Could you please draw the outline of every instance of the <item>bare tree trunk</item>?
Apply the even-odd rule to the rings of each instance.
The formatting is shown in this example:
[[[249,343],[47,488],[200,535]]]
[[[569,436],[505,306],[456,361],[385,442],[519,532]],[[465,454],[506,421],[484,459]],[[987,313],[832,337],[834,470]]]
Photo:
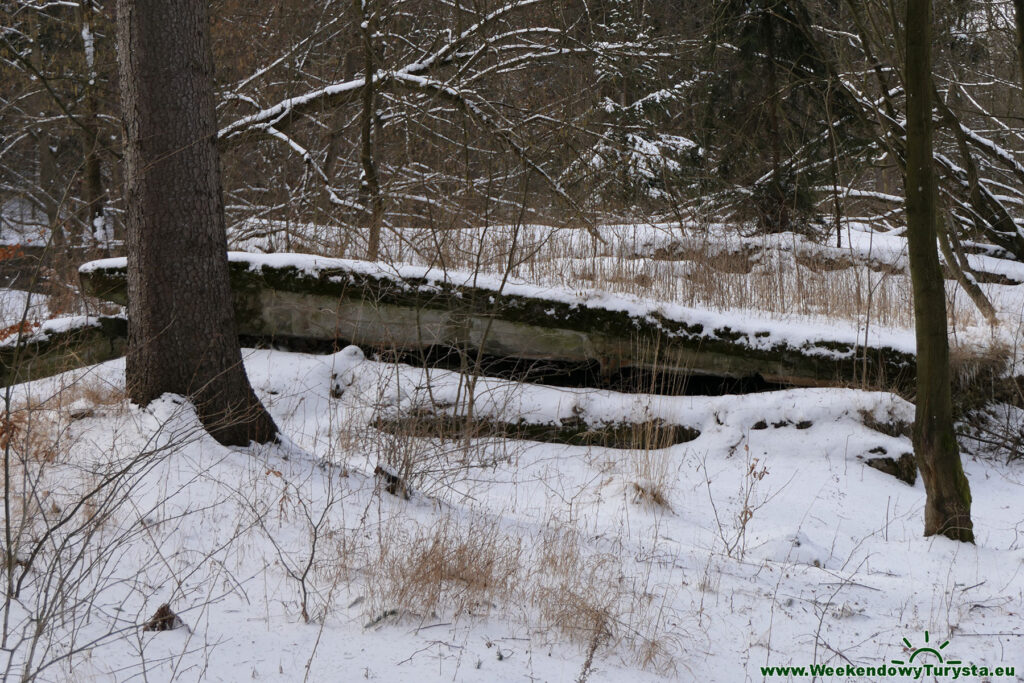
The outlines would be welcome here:
[[[37,183],[40,189],[48,226],[53,232],[52,244],[57,252],[63,251],[65,244],[65,233],[59,215],[64,196],[64,191],[58,177],[57,154],[61,141],[53,135],[50,128],[40,127],[35,134],[36,142],[38,169]],[[35,73],[39,73],[43,63],[43,55],[40,46],[41,40],[40,29],[37,24],[33,48],[29,57]],[[40,112],[46,111],[45,95],[41,91],[29,99],[33,110]]]
[[[105,196],[102,179],[102,169],[99,155],[100,151],[99,126],[99,110],[96,93],[98,75],[96,70],[95,57],[96,48],[93,30],[93,15],[94,9],[91,0],[84,0],[79,7],[81,33],[86,67],[84,78],[84,125],[81,131],[82,145],[84,151],[83,168],[83,197],[84,207],[81,218],[93,235],[101,228],[104,233],[104,250],[109,253],[109,236],[105,234],[104,213]]]
[[[940,251],[950,273],[963,289],[989,324],[994,327],[999,324],[998,316],[992,304],[981,289],[960,247],[950,221],[942,221],[938,227],[938,241]]]
[[[238,343],[228,273],[225,226],[213,97],[213,67],[205,0],[150,1],[117,0],[118,57],[126,132],[125,146],[129,320],[126,378],[129,396],[143,406],[167,391],[191,396],[204,426],[222,444],[247,445],[251,441],[266,442],[276,437],[277,427],[256,397],[245,374]]]
[[[1021,81],[1024,85],[1024,0],[1014,0],[1016,29],[1016,47],[1019,65],[1018,66],[1021,72]]]
[[[366,0],[355,0],[356,5],[362,19],[361,29],[363,45],[363,64],[366,82],[362,92],[361,132],[361,162],[363,174],[360,190],[368,209],[368,235],[367,260],[376,261],[379,257],[380,236],[383,219],[383,202],[373,150],[373,132],[375,115],[375,84],[372,78],[376,70],[374,52],[373,33],[375,29],[373,11]]]
[[[38,180],[42,193],[48,225],[53,231],[53,244],[57,247],[62,249],[64,245],[64,230],[61,224],[59,215],[63,194],[57,175],[57,168],[56,153],[58,141],[48,133],[44,131],[39,135],[37,144],[39,173]]]
[[[88,123],[88,132],[83,131],[82,144],[85,149],[83,175],[83,190],[82,197],[84,205],[82,219],[94,236],[99,229],[103,231],[103,243],[99,245],[109,255],[109,240],[111,236],[106,234],[106,226],[104,217],[105,195],[102,179],[102,169],[99,153],[100,145],[95,120],[97,112],[94,95],[87,95],[86,100]]]
[[[762,16],[763,28],[766,34],[764,38],[767,52],[766,67],[766,78],[768,86],[769,100],[767,104],[769,133],[771,140],[771,158],[772,176],[774,185],[769,204],[771,213],[768,229],[772,232],[784,232],[790,229],[787,201],[783,188],[780,127],[779,122],[779,98],[775,49],[776,38],[773,12],[775,8],[771,8]]]
[[[833,197],[836,244],[837,249],[842,247],[842,206],[840,196],[840,181],[841,175],[840,170],[838,145],[831,105],[833,96],[832,77],[830,72],[824,103],[829,132],[829,136],[831,151],[831,161],[833,180]]]
[[[943,276],[936,251],[937,195],[932,154],[931,0],[908,0],[905,26],[906,42],[907,144],[905,184],[908,246],[914,301],[917,353],[917,398],[913,437],[916,459],[926,488],[925,535],[942,534],[954,540],[973,542],[973,527],[970,515],[971,497],[968,482],[963,471],[953,426],[945,293]]]

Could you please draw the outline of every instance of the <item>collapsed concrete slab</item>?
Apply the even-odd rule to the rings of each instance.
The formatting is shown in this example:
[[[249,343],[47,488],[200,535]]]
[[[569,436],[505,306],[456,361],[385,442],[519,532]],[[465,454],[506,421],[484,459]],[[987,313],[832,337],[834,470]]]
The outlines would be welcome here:
[[[503,358],[597,363],[604,374],[639,368],[650,372],[737,378],[756,377],[785,386],[859,386],[907,393],[913,384],[915,362],[911,334],[892,334],[867,347],[858,343],[856,330],[844,332],[828,326],[711,312],[597,292],[575,292],[560,288],[544,288],[491,276],[409,266],[393,268],[371,263],[294,254],[231,253],[230,274],[240,335],[285,343],[291,340],[319,341],[401,351],[451,347]],[[85,292],[122,305],[127,303],[126,264],[123,258],[90,262],[79,270]]]
[[[76,316],[47,321],[39,325],[27,324],[19,330],[10,330],[8,336],[0,342],[0,386],[7,386],[57,374],[69,370],[110,360],[124,355],[127,333],[127,321],[123,317],[109,316]]]

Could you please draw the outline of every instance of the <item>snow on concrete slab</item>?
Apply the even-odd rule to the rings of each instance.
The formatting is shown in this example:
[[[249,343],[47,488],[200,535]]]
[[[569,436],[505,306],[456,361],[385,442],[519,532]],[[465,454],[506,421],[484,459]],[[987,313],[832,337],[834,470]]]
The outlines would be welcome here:
[[[379,263],[292,253],[260,254],[229,252],[231,263],[246,265],[252,271],[292,269],[298,276],[314,280],[349,273],[402,283],[420,289],[435,289],[448,286],[477,288],[511,296],[545,299],[575,307],[621,312],[637,318],[660,318],[710,330],[726,330],[743,336],[751,347],[769,349],[782,344],[820,355],[835,355],[833,344],[838,343],[853,348],[865,343],[864,334],[856,329],[818,321],[783,321],[749,311],[717,312],[593,289],[572,289],[532,284],[522,280],[495,275],[404,264],[388,265]],[[914,353],[915,341],[912,331],[873,326],[867,337],[867,344],[876,348],[888,348],[901,353]],[[84,274],[123,270],[127,266],[124,257],[88,262],[79,271]]]

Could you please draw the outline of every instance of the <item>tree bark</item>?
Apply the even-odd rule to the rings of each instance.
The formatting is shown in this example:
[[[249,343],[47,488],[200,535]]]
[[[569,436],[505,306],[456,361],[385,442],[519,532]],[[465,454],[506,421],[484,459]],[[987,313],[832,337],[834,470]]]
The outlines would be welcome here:
[[[52,240],[55,252],[63,252],[65,243],[65,232],[59,216],[65,193],[59,179],[57,158],[60,145],[60,140],[52,134],[52,128],[40,126],[35,132],[38,168],[37,184],[40,189],[48,226],[53,231]],[[42,28],[36,25],[36,31],[33,37],[33,48],[29,57],[34,72],[40,74],[44,58],[41,46]],[[46,95],[41,91],[29,98],[31,110],[38,112],[47,112]]]
[[[931,0],[907,0],[905,29],[906,48],[907,138],[906,171],[905,181],[908,247],[914,302],[917,349],[917,398],[913,438],[916,458],[926,490],[925,536],[941,534],[955,540],[974,542],[973,527],[970,515],[971,497],[968,482],[963,471],[953,426],[946,307],[944,281],[936,249],[937,229],[937,193],[932,154]]]
[[[373,36],[375,25],[374,9],[369,7],[367,0],[355,0],[356,8],[362,18],[361,30],[365,84],[362,91],[361,134],[361,146],[360,157],[363,174],[361,181],[360,192],[367,207],[368,233],[366,259],[375,262],[379,257],[381,227],[383,222],[383,200],[374,156],[373,133],[376,98],[374,76],[376,69]]]
[[[248,445],[250,441],[266,442],[277,437],[277,426],[256,397],[245,374],[237,338],[228,272],[226,238],[213,93],[213,68],[206,3],[202,0],[153,1],[117,0],[118,57],[122,103],[126,127],[125,149],[127,234],[129,337],[126,364],[127,389],[132,400],[144,406],[167,391],[191,397],[203,424],[218,441],[226,445]]]
[[[103,250],[109,256],[109,241],[104,220],[105,196],[102,179],[102,168],[99,154],[101,149],[99,116],[100,112],[96,92],[98,85],[98,77],[95,60],[96,48],[93,32],[94,9],[91,0],[80,2],[79,13],[80,33],[83,40],[83,50],[86,67],[82,85],[84,110],[84,125],[81,130],[81,143],[84,151],[82,196],[83,202],[82,220],[88,227],[89,234],[95,236],[101,228],[103,232]]]
[[[1021,83],[1024,84],[1024,0],[1014,0],[1016,30],[1015,45],[1018,55],[1018,66],[1020,73]]]

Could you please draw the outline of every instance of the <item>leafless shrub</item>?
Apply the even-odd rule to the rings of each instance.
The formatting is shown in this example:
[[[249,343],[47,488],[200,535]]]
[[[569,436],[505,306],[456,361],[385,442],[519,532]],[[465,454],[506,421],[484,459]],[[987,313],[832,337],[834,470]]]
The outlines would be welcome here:
[[[466,378],[460,374],[455,398],[450,403],[438,396],[429,370],[424,370],[421,384],[409,387],[396,364],[394,371],[393,395],[385,396],[382,392],[373,398],[374,417],[360,435],[362,447],[370,453],[389,481],[392,477],[400,483],[401,495],[405,496],[416,490],[430,495],[449,489],[472,472],[513,460],[521,447],[514,440],[494,440],[487,424],[476,419],[471,408],[482,394],[477,386],[465,386]],[[510,395],[488,398],[497,403],[513,400]]]
[[[81,379],[70,373],[61,379],[6,390],[2,446],[5,502],[3,520],[4,596],[0,639],[7,654],[2,677],[26,681],[67,677],[85,652],[135,633],[142,618],[130,619],[130,605],[145,605],[152,592],[147,577],[166,573],[168,565],[145,521],[176,495],[172,489],[155,501],[141,493],[151,485],[153,471],[166,463],[164,459],[204,433],[195,423],[177,413],[157,427],[143,443],[125,447],[120,441],[119,430],[134,431],[121,391],[88,378]],[[101,435],[90,431],[88,419],[101,414],[114,418]],[[125,562],[132,562],[131,572],[126,572]],[[39,391],[50,391],[40,399]]]
[[[278,561],[297,591],[299,614],[305,623],[323,623],[333,605],[335,593],[341,583],[347,581],[351,559],[348,536],[335,519],[346,495],[343,480],[348,474],[340,468],[325,463],[323,472],[314,471],[304,482],[291,482],[278,470],[267,467],[263,490],[272,494],[246,500],[254,520],[277,555]],[[269,522],[276,516],[279,520],[291,516],[297,517],[305,532],[305,538],[297,547],[280,541]]]
[[[726,553],[731,558],[742,559],[746,551],[747,528],[750,521],[754,518],[756,511],[768,501],[757,497],[757,491],[760,483],[769,473],[767,467],[757,458],[751,455],[749,445],[744,444],[745,466],[735,500],[736,511],[732,520],[724,519],[719,515],[718,504],[712,491],[712,480],[708,472],[706,458],[703,465],[708,496],[714,515],[719,537]]]

